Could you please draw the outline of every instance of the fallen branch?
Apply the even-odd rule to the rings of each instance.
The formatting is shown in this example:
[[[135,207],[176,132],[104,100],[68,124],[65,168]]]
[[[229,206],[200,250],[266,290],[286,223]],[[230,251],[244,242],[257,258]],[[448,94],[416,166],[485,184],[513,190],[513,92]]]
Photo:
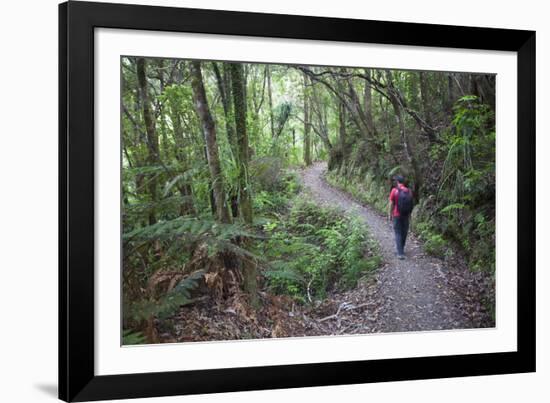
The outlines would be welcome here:
[[[310,287],[313,280],[313,278],[308,282],[307,287],[307,296],[310,303],[312,303],[312,299],[310,293]]]
[[[203,302],[209,299],[210,299],[210,295],[205,295],[200,297],[194,298],[189,300],[185,305],[188,305]]]
[[[338,317],[343,307],[346,311],[351,311],[362,308],[369,305],[373,305],[373,303],[363,303],[356,306],[350,306],[352,305],[345,302],[341,304],[340,304],[336,313],[332,315],[330,315],[318,320],[319,323],[323,322],[327,320],[339,318]]]
[[[319,323],[323,322],[330,319],[334,319],[338,317],[339,314],[342,307],[342,305],[340,305],[336,313],[323,318],[318,320]]]
[[[342,334],[344,333],[351,328],[355,326],[356,328],[357,326],[357,324],[353,323],[349,325],[342,329],[338,331],[338,334]]]

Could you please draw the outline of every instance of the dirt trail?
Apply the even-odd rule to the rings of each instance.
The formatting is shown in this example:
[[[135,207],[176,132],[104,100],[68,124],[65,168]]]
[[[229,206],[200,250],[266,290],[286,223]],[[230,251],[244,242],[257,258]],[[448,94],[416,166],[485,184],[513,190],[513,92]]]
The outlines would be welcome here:
[[[338,207],[348,213],[353,213],[363,218],[370,229],[372,237],[378,241],[385,265],[376,273],[375,282],[361,285],[355,290],[332,296],[332,305],[320,310],[316,316],[318,325],[310,330],[310,334],[344,333],[393,332],[473,328],[494,326],[493,322],[478,298],[479,294],[467,292],[478,286],[479,278],[465,270],[458,271],[446,265],[443,260],[426,255],[423,250],[421,242],[412,235],[408,236],[406,248],[406,260],[400,260],[396,257],[393,231],[387,219],[370,207],[361,205],[355,201],[346,193],[330,186],[324,179],[326,164],[318,163],[300,172],[304,189],[319,205]]]

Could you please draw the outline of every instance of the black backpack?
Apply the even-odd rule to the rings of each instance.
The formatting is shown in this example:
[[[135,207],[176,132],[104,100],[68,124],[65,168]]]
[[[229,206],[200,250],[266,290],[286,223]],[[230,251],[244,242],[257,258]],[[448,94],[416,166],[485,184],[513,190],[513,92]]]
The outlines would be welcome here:
[[[413,207],[413,201],[412,192],[408,188],[402,189],[398,187],[397,209],[401,217],[402,216],[407,216],[411,214]]]

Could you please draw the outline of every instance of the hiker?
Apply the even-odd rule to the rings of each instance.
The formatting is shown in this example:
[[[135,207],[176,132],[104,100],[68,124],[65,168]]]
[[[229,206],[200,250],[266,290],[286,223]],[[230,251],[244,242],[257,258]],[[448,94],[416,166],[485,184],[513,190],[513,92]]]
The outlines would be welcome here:
[[[405,259],[404,251],[409,225],[410,215],[412,211],[413,204],[412,191],[406,187],[404,178],[400,175],[393,176],[393,186],[389,196],[388,215],[388,219],[393,221],[393,225],[397,250],[397,255],[400,260]]]

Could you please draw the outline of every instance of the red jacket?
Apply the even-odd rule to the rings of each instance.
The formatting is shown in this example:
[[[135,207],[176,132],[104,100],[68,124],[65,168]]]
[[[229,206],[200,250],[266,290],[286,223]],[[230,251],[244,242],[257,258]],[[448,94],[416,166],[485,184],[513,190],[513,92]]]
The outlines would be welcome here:
[[[394,189],[393,187],[390,193],[389,197],[389,201],[393,203],[392,217],[399,217],[400,215],[398,209],[397,202],[398,204],[398,190],[396,186]],[[398,185],[399,189],[405,189],[410,191],[410,189],[409,189],[399,182]]]

